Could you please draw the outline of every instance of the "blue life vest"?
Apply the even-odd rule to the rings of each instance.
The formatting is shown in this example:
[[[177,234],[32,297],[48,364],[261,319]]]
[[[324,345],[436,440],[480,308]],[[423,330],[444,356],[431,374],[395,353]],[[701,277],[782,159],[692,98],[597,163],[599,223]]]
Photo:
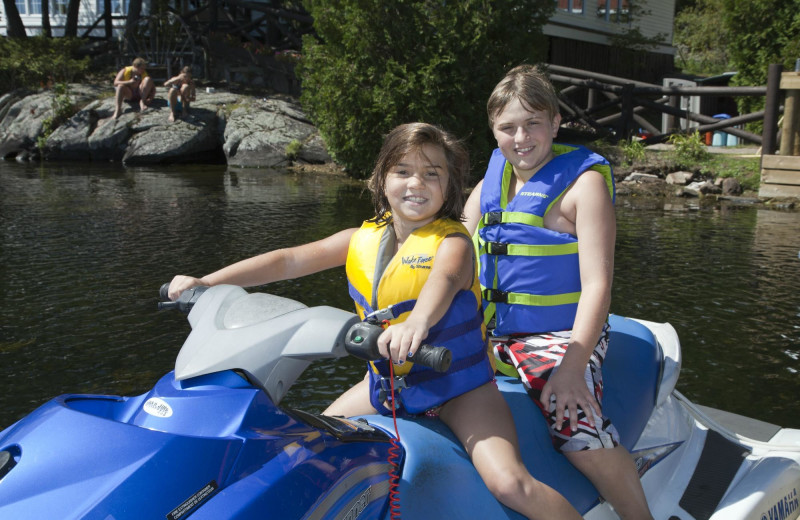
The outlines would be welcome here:
[[[350,291],[360,317],[367,320],[375,311],[383,311],[378,322],[388,318],[390,324],[400,323],[408,317],[431,271],[439,245],[448,235],[461,234],[468,238],[468,233],[462,224],[448,219],[438,219],[412,232],[396,254],[392,254],[396,241],[392,225],[379,226],[367,220],[351,239],[346,262],[346,269]],[[424,342],[432,345],[449,347],[452,354],[452,364],[446,373],[438,373],[428,368],[406,362],[402,365],[394,364],[396,403],[412,414],[421,413],[492,380],[494,371],[488,353],[488,345],[481,312],[481,299],[477,275],[475,271],[472,289],[459,291],[442,319],[431,328]],[[383,404],[389,396],[390,381],[389,362],[382,360],[370,363],[370,402],[379,412],[385,414],[391,413]]]
[[[544,216],[583,172],[594,169],[604,175],[613,201],[615,191],[611,167],[603,157],[581,146],[553,144],[555,156],[529,179],[509,204],[507,196],[513,170],[498,148],[493,153],[483,181],[480,201],[481,217],[474,239],[480,267],[479,272],[486,319],[495,318],[494,334],[533,333],[572,329],[581,291],[577,238],[572,235],[543,228]]]

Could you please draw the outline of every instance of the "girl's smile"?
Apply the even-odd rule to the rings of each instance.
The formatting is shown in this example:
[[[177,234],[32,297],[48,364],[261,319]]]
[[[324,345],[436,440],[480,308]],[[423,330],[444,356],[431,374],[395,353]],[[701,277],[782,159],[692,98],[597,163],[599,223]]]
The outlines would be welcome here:
[[[413,151],[405,155],[388,172],[385,183],[386,196],[392,211],[392,217],[396,230],[408,232],[435,220],[444,203],[444,195],[447,189],[448,177],[446,156],[441,147],[425,143],[421,149]]]

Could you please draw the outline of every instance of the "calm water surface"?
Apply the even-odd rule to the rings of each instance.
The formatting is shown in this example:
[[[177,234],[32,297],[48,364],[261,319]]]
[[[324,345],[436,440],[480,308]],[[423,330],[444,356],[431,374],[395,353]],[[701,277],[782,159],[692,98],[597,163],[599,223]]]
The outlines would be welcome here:
[[[132,396],[148,390],[171,366],[189,326],[182,314],[156,311],[157,288],[178,273],[202,275],[234,261],[268,250],[319,239],[345,227],[357,226],[370,212],[368,198],[360,185],[324,176],[298,176],[279,171],[233,169],[222,166],[194,167],[123,168],[117,165],[25,165],[3,162],[0,171],[0,428],[8,425],[48,399],[62,393],[103,393]],[[800,429],[800,213],[721,205],[698,206],[696,201],[677,204],[631,197],[617,200],[618,236],[612,312],[623,315],[673,324],[681,338],[685,360],[678,388],[695,402]],[[317,412],[364,373],[362,364],[352,359],[312,365],[284,403]],[[301,279],[273,284],[263,289],[313,305],[323,304],[350,309],[343,268]]]

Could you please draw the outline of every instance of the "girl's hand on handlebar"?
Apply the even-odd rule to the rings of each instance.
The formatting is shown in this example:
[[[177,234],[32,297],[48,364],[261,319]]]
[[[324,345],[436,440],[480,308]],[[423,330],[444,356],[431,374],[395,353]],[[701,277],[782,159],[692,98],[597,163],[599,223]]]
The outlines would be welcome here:
[[[380,336],[377,341],[379,351],[385,358],[389,359],[398,364],[402,364],[407,358],[411,358],[428,334],[429,327],[425,324],[414,321],[412,317],[404,322],[394,325],[389,326]]]
[[[178,299],[183,291],[202,285],[204,283],[199,279],[194,277],[182,275],[176,275],[170,283],[168,293],[170,300],[174,301]]]

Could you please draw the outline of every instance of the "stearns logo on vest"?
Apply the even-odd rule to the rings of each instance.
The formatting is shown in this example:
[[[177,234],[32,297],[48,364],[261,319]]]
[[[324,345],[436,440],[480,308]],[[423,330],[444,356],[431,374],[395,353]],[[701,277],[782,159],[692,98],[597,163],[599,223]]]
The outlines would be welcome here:
[[[401,261],[402,265],[407,266],[412,269],[431,269],[433,261],[434,256],[425,254],[416,254],[408,256],[402,256]]]
[[[533,197],[537,197],[545,199],[550,198],[547,194],[539,192],[523,191],[517,194],[518,196]]]

